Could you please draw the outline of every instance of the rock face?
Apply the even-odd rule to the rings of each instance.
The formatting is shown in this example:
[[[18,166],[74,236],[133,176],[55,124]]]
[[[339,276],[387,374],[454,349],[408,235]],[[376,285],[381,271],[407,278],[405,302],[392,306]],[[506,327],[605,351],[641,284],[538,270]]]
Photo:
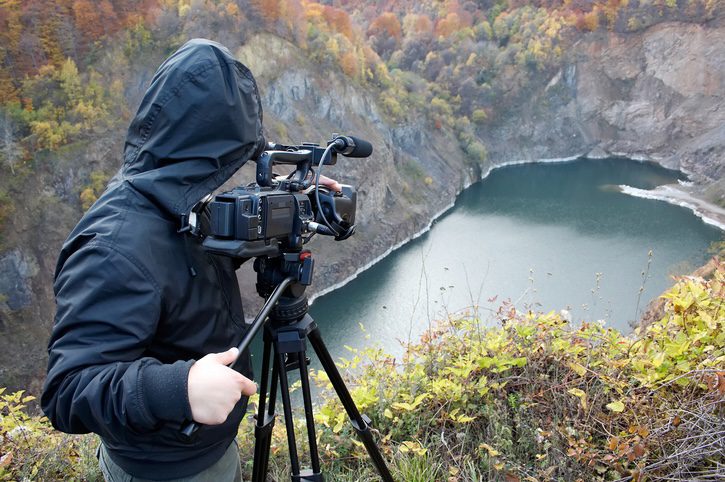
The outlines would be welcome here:
[[[662,24],[638,34],[624,35],[597,33],[584,38],[569,51],[564,66],[525,95],[516,107],[478,132],[489,152],[488,161],[480,165],[467,160],[453,133],[434,128],[424,119],[413,119],[402,125],[390,125],[377,106],[373,93],[362,90],[337,71],[310,64],[299,49],[273,35],[252,37],[236,54],[256,75],[264,101],[266,138],[282,143],[325,142],[334,131],[368,139],[376,150],[369,159],[339,158],[337,165],[324,169],[325,174],[358,188],[357,234],[342,243],[318,236],[310,245],[317,259],[314,283],[308,294],[320,292],[354,275],[358,270],[429,226],[431,219],[451,205],[459,192],[491,167],[511,161],[589,155],[595,157],[616,155],[653,160],[691,173],[695,183],[691,194],[725,206],[725,129],[725,48],[725,28],[672,23]],[[86,153],[73,152],[52,162],[63,169],[53,178],[38,181],[54,190],[53,199],[65,199],[69,202],[55,202],[53,210],[30,205],[16,219],[32,219],[45,229],[41,236],[27,228],[0,258],[0,386],[34,387],[31,382],[43,378],[46,360],[45,346],[53,315],[52,274],[59,247],[81,212],[70,180],[78,178],[78,158],[87,158],[94,168],[111,172],[119,163],[124,131],[105,136],[101,150],[88,146]],[[250,262],[245,265],[239,274],[249,317],[259,306]],[[250,162],[226,186],[248,183],[255,175]]]
[[[28,307],[32,301],[32,293],[29,280],[38,273],[38,268],[36,264],[19,250],[14,250],[0,258],[0,293],[2,293],[8,310],[18,310]]]
[[[546,157],[567,157],[579,154],[595,157],[618,156],[655,161],[665,166],[686,171],[697,184],[689,192],[721,206],[725,205],[725,78],[725,31],[723,27],[676,23],[664,23],[637,34],[596,33],[582,39],[568,52],[565,66],[550,81],[543,91],[537,92],[496,126],[487,138],[492,158],[498,160],[532,159]],[[499,140],[510,136],[515,140],[504,145]]]

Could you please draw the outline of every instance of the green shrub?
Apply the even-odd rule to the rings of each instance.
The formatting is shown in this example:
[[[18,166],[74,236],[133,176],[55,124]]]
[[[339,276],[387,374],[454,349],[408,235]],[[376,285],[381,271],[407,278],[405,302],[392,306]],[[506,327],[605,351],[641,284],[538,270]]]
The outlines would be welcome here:
[[[26,404],[34,400],[34,396],[26,396],[23,391],[6,394],[4,388],[0,388],[0,480],[70,480],[103,481],[94,453],[100,441],[95,435],[69,435],[54,431],[47,418],[29,415],[26,409]]]
[[[83,211],[88,210],[91,206],[105,190],[107,183],[110,178],[109,174],[99,171],[93,171],[90,175],[89,183],[81,189],[80,196]]]

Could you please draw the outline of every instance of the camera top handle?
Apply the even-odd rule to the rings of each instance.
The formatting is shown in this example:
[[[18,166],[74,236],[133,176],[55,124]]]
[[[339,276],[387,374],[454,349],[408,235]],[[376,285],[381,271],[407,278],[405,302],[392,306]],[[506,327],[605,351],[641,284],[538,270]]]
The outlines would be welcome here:
[[[312,165],[318,164],[322,159],[325,149],[315,144],[306,143],[299,146],[287,146],[276,144],[270,144],[271,149],[263,152],[256,161],[257,166],[256,173],[256,183],[262,187],[271,187],[274,183],[274,178],[272,168],[276,164],[296,165],[295,175],[293,177],[295,181],[302,182],[307,176]],[[333,151],[331,155],[324,160],[324,165],[332,165],[336,164],[337,158],[337,153]]]

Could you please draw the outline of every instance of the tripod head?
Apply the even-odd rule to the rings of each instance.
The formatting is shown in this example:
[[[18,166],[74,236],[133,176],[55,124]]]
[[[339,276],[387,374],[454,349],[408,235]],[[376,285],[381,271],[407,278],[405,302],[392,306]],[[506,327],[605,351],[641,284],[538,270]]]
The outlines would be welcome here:
[[[314,266],[314,260],[310,251],[306,250],[286,252],[276,257],[258,257],[254,263],[254,269],[257,273],[257,279],[256,288],[259,295],[268,300],[274,291],[285,279],[292,278],[293,280],[284,290],[270,313],[270,319],[272,323],[290,323],[300,320],[308,311],[308,301],[305,291],[306,287],[311,284]]]

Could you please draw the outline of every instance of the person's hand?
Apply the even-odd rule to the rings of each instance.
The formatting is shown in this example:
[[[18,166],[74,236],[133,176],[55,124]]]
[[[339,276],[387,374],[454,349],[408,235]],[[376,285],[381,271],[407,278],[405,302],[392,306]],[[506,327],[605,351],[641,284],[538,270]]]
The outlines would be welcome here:
[[[319,184],[333,191],[338,192],[342,192],[342,185],[337,181],[333,179],[327,177],[323,175],[320,175]],[[278,176],[275,178],[278,182],[286,178],[286,176]],[[314,176],[312,176],[312,183],[314,186]]]
[[[242,395],[252,396],[257,390],[256,384],[236,371],[226,366],[235,361],[238,355],[238,349],[234,347],[225,352],[208,354],[193,364],[188,374],[188,396],[193,418],[198,423],[209,425],[217,425],[224,422]]]
[[[333,191],[338,192],[342,192],[342,187],[337,181],[322,175],[320,175],[319,184],[326,187]]]

